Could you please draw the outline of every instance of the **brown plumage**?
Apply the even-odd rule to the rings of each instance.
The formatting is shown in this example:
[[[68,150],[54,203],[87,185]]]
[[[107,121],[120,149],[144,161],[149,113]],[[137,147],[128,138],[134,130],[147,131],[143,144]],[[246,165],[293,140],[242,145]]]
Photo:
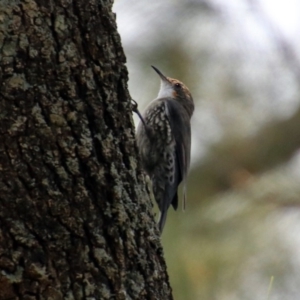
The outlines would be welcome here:
[[[161,85],[158,97],[149,104],[142,117],[142,120],[138,126],[136,138],[139,151],[143,167],[152,180],[153,186],[153,192],[161,213],[159,221],[159,229],[162,232],[167,216],[167,210],[171,204],[176,211],[178,204],[177,187],[183,180],[184,204],[185,207],[186,191],[186,179],[190,163],[191,135],[190,121],[194,110],[194,103],[191,94],[186,86],[180,81],[165,76],[157,69],[153,67],[161,79]]]

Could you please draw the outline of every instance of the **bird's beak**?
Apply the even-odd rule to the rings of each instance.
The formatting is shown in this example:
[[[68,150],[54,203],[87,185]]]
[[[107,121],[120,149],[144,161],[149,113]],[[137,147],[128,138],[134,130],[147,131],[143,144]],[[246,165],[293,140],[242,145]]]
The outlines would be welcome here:
[[[169,81],[166,76],[163,75],[156,67],[152,66],[151,66],[156,72],[160,77],[162,81],[166,82],[170,82]]]
[[[174,90],[172,84],[169,79],[160,72],[156,67],[152,66],[152,67],[160,77],[161,81],[159,93],[157,98],[174,98]]]

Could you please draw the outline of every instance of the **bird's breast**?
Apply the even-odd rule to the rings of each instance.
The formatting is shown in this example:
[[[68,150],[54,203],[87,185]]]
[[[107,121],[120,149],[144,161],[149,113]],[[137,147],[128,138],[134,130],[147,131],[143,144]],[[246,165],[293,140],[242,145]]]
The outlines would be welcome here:
[[[161,166],[163,161],[165,160],[166,153],[172,153],[175,146],[175,143],[170,124],[165,110],[165,106],[163,102],[160,102],[153,106],[151,106],[145,111],[144,117],[146,124],[148,128],[151,132],[151,138],[145,134],[140,135],[138,142],[140,151],[144,167],[148,173],[152,173],[157,166]],[[140,126],[144,126],[141,123]]]
[[[173,137],[171,127],[165,110],[165,106],[164,103],[159,103],[159,105],[158,105],[151,109],[151,108],[146,112],[146,116],[145,119],[146,123],[152,131],[154,138],[154,140],[158,147],[165,147],[173,142]]]

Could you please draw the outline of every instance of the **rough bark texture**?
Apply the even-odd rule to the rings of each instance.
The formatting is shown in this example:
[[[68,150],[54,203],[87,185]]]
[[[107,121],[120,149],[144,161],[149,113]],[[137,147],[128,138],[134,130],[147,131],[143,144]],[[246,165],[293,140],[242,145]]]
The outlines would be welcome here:
[[[0,0],[0,9],[0,271],[0,299],[172,299],[157,229],[152,216],[149,195],[145,188],[144,179],[137,161],[130,102],[127,87],[127,72],[124,65],[125,59],[110,1],[90,0],[23,0]]]

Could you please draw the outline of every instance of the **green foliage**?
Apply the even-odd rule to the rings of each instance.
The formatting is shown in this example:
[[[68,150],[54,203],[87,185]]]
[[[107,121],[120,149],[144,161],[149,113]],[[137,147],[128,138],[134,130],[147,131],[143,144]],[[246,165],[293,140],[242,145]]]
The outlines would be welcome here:
[[[299,84],[293,61],[287,62],[287,57],[264,23],[258,23],[246,1],[235,11],[225,11],[212,1],[166,1],[148,4],[143,1],[134,7],[118,2],[115,8],[119,17],[119,25],[128,61],[131,95],[142,107],[157,96],[159,82],[149,66],[153,64],[161,69],[166,75],[180,79],[190,88],[196,103],[196,111],[192,121],[193,135],[193,163],[188,182],[188,202],[186,211],[170,212],[162,239],[175,300],[219,300],[276,299],[297,299],[300,293],[299,280],[299,222],[300,168],[297,154],[300,144]],[[266,297],[271,276],[277,279]]]

